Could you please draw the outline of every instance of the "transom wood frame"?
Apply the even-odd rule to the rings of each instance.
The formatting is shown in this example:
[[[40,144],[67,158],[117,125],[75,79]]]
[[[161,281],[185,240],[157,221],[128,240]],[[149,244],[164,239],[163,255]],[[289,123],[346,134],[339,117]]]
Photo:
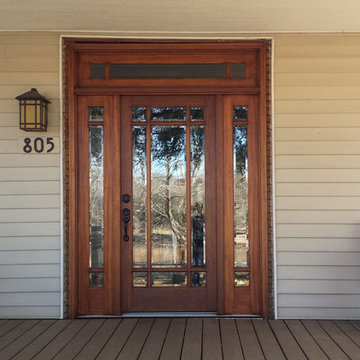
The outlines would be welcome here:
[[[218,173],[223,175],[217,177],[217,214],[224,214],[217,219],[217,237],[221,239],[229,235],[229,231],[232,227],[228,215],[229,209],[229,183],[225,169],[229,159],[228,137],[225,122],[219,121],[229,115],[229,108],[233,98],[226,95],[256,95],[256,103],[258,127],[258,163],[256,168],[258,185],[257,199],[258,217],[255,227],[259,238],[259,252],[258,263],[260,275],[258,279],[258,300],[255,306],[258,314],[268,317],[268,293],[268,202],[266,131],[266,41],[242,42],[166,42],[160,41],[150,42],[83,42],[78,39],[66,39],[65,43],[66,49],[66,98],[67,110],[65,115],[68,134],[68,153],[64,155],[68,158],[68,188],[66,193],[67,215],[69,290],[69,317],[74,318],[77,314],[77,274],[78,270],[77,247],[78,219],[79,214],[77,189],[79,185],[77,181],[77,108],[79,95],[113,95],[115,99],[120,95],[142,95],[181,94],[185,95],[196,94],[210,94],[216,96],[216,132]],[[90,61],[94,63],[118,63],[122,61],[126,63],[158,63],[160,58],[165,63],[211,63],[241,61],[246,64],[248,70],[244,79],[132,79],[128,80],[120,79],[91,80],[88,75]],[[217,244],[218,262],[218,301],[217,308],[218,314],[231,313],[234,296],[234,289],[223,272],[224,266],[229,261],[229,248],[225,248],[219,240]],[[111,300],[106,303],[108,313],[121,314],[120,296],[118,301]],[[113,296],[120,292],[120,287],[117,283],[113,289],[108,289]],[[113,101],[118,108],[113,110],[120,114],[118,101]]]

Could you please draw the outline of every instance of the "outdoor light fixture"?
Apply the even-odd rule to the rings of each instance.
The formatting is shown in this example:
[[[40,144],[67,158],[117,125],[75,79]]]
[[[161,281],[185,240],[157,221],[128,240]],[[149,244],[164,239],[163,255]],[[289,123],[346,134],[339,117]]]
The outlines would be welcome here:
[[[34,87],[31,90],[23,94],[16,97],[15,99],[19,101],[19,126],[21,130],[28,131],[47,131],[48,115],[48,109],[47,105],[51,102],[41,95],[39,93]]]

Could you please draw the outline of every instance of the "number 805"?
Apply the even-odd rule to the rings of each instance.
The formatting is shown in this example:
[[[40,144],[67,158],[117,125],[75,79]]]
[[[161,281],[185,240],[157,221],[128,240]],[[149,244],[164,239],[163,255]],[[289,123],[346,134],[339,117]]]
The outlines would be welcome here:
[[[28,137],[24,139],[25,146],[24,144],[23,151],[26,153],[30,153],[34,150],[37,153],[41,153],[45,151],[45,144],[46,146],[47,144],[47,148],[46,152],[48,153],[52,152],[55,146],[55,145],[53,141],[53,137],[50,137],[46,138],[46,144],[44,139],[40,137],[38,137],[33,140],[33,145],[32,143],[32,139]]]

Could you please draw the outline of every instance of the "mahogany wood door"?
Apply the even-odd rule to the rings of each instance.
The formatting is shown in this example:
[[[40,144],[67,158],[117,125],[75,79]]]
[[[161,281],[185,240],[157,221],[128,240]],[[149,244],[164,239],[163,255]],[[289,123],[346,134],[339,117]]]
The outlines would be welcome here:
[[[263,252],[260,244],[262,207],[260,185],[262,167],[260,133],[257,109],[257,96],[246,95],[210,96],[132,96],[106,95],[102,96],[78,96],[77,145],[77,315],[118,315],[125,312],[202,311],[224,314],[261,314],[261,298],[265,296],[261,284],[261,259]]]
[[[191,96],[136,96],[121,98],[121,168],[122,216],[123,224],[121,244],[122,262],[122,311],[216,311],[216,291],[217,285],[216,262],[216,220],[215,161],[215,97]]]

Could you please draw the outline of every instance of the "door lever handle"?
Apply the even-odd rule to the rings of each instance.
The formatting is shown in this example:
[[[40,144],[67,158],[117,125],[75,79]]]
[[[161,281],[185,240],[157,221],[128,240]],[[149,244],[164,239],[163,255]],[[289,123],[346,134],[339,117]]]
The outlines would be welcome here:
[[[128,224],[130,220],[130,210],[128,208],[124,208],[122,212],[122,219],[124,223],[124,236],[123,238],[124,242],[128,242],[129,241],[128,228]]]

